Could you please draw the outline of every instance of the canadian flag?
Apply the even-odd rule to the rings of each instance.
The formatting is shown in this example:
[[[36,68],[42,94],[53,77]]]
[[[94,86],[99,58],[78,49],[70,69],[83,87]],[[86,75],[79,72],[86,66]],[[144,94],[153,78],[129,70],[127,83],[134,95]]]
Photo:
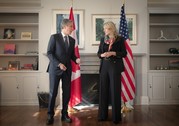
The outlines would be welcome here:
[[[71,97],[69,103],[69,107],[71,107],[71,108],[80,103],[82,99],[81,92],[81,77],[80,68],[79,64],[75,64],[72,60],[71,62],[72,66],[72,70],[71,85]],[[80,58],[78,46],[78,42],[76,34],[75,22],[73,13],[73,9],[71,6],[70,12],[69,19],[73,21],[73,27],[74,29],[72,33],[71,32],[71,36],[75,39],[75,55],[79,58]]]

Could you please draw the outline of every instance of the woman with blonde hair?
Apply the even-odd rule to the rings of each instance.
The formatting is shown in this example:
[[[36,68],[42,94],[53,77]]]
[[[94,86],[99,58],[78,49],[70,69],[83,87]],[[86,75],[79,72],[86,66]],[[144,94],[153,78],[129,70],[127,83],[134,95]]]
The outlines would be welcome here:
[[[97,54],[100,59],[100,72],[99,70],[100,76],[99,95],[99,101],[98,120],[101,121],[106,121],[108,117],[108,112],[109,98],[110,96],[112,108],[112,119],[113,123],[118,124],[121,120],[121,74],[124,70],[124,66],[122,58],[124,58],[127,54],[124,38],[118,35],[116,27],[114,23],[110,21],[104,23],[103,27],[105,35],[101,38],[99,48]]]

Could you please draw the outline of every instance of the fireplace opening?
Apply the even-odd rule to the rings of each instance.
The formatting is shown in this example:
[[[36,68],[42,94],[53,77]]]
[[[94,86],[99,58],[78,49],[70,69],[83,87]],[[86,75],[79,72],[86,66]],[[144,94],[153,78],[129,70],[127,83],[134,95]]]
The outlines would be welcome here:
[[[81,101],[80,105],[86,105],[84,106],[88,105],[86,106],[91,105],[98,105],[99,103],[99,74],[82,74],[81,76],[82,86],[81,84],[82,88],[82,103]],[[111,100],[110,95],[109,96],[109,104],[111,104]],[[110,88],[109,90],[109,94],[110,94]]]
[[[82,88],[82,100],[81,104],[84,105],[98,104],[99,102],[99,97],[98,99],[99,95],[99,74],[82,74],[81,76],[82,86],[81,84]]]

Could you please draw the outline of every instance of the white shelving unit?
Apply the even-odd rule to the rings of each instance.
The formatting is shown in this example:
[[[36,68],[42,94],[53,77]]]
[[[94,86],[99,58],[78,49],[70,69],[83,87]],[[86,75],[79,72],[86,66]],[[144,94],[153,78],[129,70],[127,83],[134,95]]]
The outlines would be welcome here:
[[[1,100],[0,105],[36,105],[38,104],[38,100],[37,93],[40,90],[39,73],[38,65],[39,57],[39,14],[38,12],[28,11],[29,12],[23,11],[16,11],[12,12],[12,11],[13,10],[5,12],[5,11],[0,12],[0,69],[1,67],[0,74],[0,83],[1,91],[0,89],[1,94],[0,98]],[[15,44],[16,48],[14,49],[16,49],[15,53],[11,54],[5,54],[4,51],[4,45],[6,44]],[[15,31],[14,38],[12,39],[5,39],[4,36],[4,32],[7,28],[16,30]],[[8,69],[9,65],[9,61],[16,61],[20,62],[20,68],[17,70],[10,70]],[[24,32],[29,32],[31,33],[31,37],[32,38],[28,39],[21,38],[21,33]],[[33,64],[33,69],[22,69],[24,65],[25,64]]]
[[[149,13],[149,45],[150,49],[149,50],[150,56],[149,54],[150,65],[149,70],[159,70],[158,67],[161,66],[168,70],[171,70],[169,62],[173,60],[179,60],[179,51],[178,54],[171,54],[169,51],[170,48],[175,48],[179,50],[179,13]],[[178,69],[175,70],[179,70],[179,67]]]
[[[148,84],[148,88],[149,104],[179,104],[179,67],[171,67],[174,65],[179,65],[179,51],[178,54],[173,54],[169,52],[170,47],[171,48],[177,48],[175,49],[179,50],[179,10],[175,10],[174,12],[171,8],[169,9],[163,9],[165,10],[159,9],[149,10],[149,65]],[[178,63],[171,65],[172,60],[174,63],[174,61],[178,62]]]
[[[11,61],[19,61],[20,63],[20,69],[17,71],[15,72],[21,71],[21,68],[23,68],[24,64],[33,64],[33,71],[38,71],[38,65],[39,53],[38,55],[39,45],[38,33],[39,31],[39,14],[34,12],[24,12],[26,13],[20,12],[16,12],[18,13],[12,12],[4,12],[0,13],[0,60],[1,58],[0,67],[1,68],[0,72],[4,72],[4,71],[8,70],[8,62]],[[15,53],[13,54],[4,54],[4,45],[9,43],[10,44],[15,44],[16,48]],[[12,39],[5,39],[4,36],[4,30],[7,29],[7,28],[16,30],[15,31],[14,38]],[[24,32],[30,32],[31,34],[31,39],[22,39],[21,37],[21,33]]]

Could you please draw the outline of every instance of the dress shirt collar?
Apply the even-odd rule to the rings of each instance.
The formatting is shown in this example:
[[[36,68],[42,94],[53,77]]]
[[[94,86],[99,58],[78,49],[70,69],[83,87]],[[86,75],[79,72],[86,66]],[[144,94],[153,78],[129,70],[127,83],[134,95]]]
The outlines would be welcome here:
[[[62,31],[61,33],[64,39],[65,36],[67,36],[68,39],[68,35],[65,35]]]

